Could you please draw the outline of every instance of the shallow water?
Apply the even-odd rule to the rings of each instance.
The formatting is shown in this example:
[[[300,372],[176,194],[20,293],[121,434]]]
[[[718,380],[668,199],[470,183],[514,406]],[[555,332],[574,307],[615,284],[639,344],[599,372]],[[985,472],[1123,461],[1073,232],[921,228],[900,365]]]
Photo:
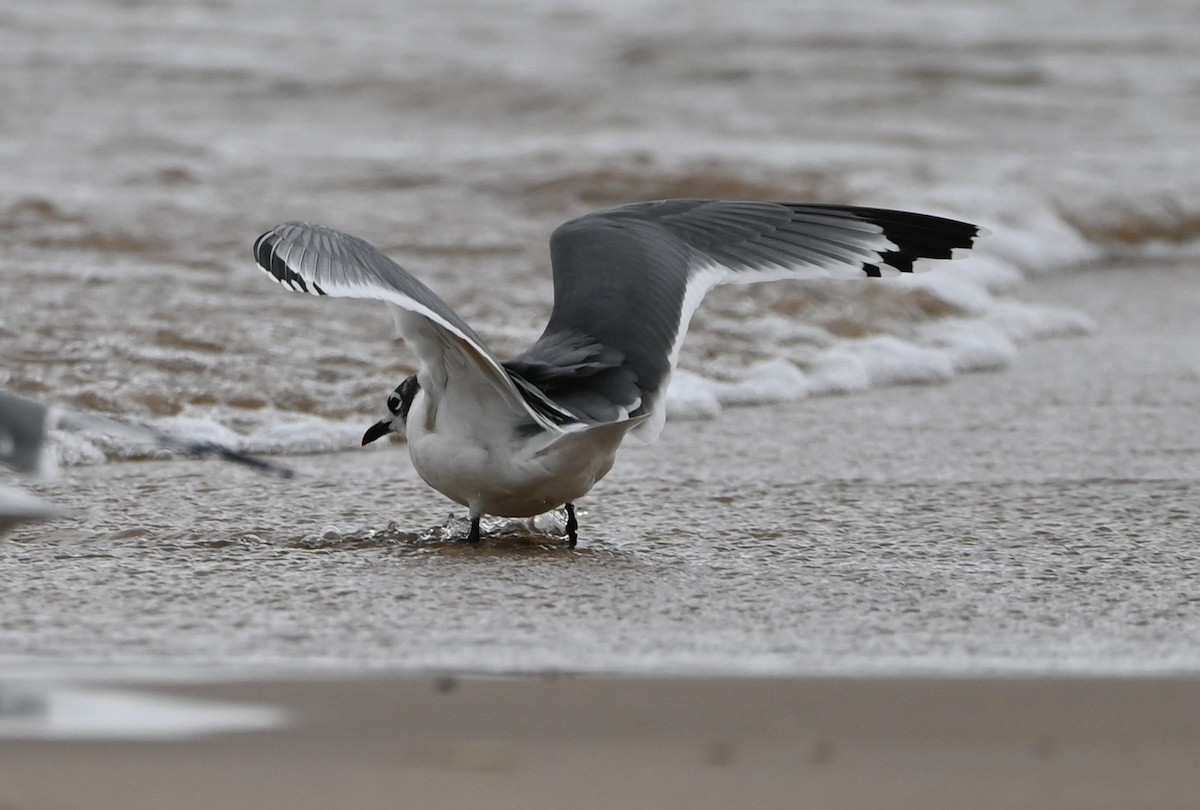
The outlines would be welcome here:
[[[42,496],[76,510],[74,518],[14,532],[0,546],[0,662],[8,666],[137,665],[388,668],[793,671],[1197,669],[1196,502],[1194,282],[1187,276],[1200,220],[1199,32],[1190,0],[1153,3],[834,4],[614,3],[455,3],[455,14],[415,4],[268,5],[237,0],[167,10],[152,4],[53,3],[4,8],[0,126],[0,386],[49,401],[127,416],[260,452],[282,452],[304,474],[287,484],[211,463],[158,459],[146,448],[98,436],[57,436],[66,469],[58,481],[33,485]],[[402,448],[347,453],[411,364],[381,307],[288,294],[254,270],[248,249],[258,232],[291,217],[323,222],[365,235],[432,284],[506,356],[538,334],[551,301],[545,238],[563,218],[614,203],[681,195],[807,199],[916,208],[983,221],[994,233],[975,258],[904,284],[778,285],[715,292],[697,314],[669,400],[673,417],[659,446],[627,446],[613,474],[585,501],[580,549],[560,544],[561,516],[496,524],[480,549],[458,544],[462,515],[417,480]]]

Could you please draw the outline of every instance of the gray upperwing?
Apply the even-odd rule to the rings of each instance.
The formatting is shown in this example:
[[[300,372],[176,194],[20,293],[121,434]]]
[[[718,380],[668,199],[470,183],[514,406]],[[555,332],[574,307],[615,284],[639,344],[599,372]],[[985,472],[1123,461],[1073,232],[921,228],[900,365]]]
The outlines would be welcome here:
[[[614,421],[650,411],[645,392],[655,390],[670,372],[672,348],[679,332],[689,278],[693,275],[693,252],[686,243],[655,222],[634,216],[620,216],[612,212],[586,216],[558,227],[550,240],[555,304],[545,330],[533,346],[508,364],[539,384],[555,401],[591,421]]]
[[[47,433],[51,426],[51,415],[49,409],[41,403],[0,390],[0,462],[20,472],[34,474],[46,467],[44,448]]]
[[[646,423],[653,434],[661,425],[661,402],[690,319],[704,294],[716,284],[837,277],[861,278],[912,272],[916,259],[947,259],[972,245],[980,230],[976,225],[923,214],[849,206],[705,200],[668,200],[633,204],[577,218],[561,225],[550,238],[556,303],[548,323],[538,342],[508,365],[521,369],[554,368],[564,353],[563,346],[592,345],[597,358],[605,352],[623,359],[612,364],[595,363],[591,374],[548,374],[560,388],[552,394],[556,402],[580,412],[586,402],[591,418],[654,413],[657,418]]]

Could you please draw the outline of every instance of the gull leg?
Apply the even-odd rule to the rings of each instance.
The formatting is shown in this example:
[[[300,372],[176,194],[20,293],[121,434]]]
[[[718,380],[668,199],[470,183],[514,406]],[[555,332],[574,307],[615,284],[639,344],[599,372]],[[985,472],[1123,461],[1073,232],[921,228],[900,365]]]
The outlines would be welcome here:
[[[565,507],[567,515],[566,531],[568,538],[568,546],[575,549],[577,542],[577,536],[578,524],[573,503],[566,503]]]
[[[480,540],[480,524],[481,516],[472,516],[471,521],[471,525],[469,533],[466,538],[466,542],[471,543],[478,543]]]

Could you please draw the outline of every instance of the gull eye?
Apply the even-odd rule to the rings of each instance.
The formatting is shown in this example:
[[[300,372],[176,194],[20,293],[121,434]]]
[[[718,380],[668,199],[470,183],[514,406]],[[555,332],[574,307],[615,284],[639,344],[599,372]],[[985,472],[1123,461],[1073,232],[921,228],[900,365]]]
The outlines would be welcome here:
[[[397,415],[400,409],[401,399],[397,393],[393,392],[388,398],[387,402],[387,406],[390,412]]]

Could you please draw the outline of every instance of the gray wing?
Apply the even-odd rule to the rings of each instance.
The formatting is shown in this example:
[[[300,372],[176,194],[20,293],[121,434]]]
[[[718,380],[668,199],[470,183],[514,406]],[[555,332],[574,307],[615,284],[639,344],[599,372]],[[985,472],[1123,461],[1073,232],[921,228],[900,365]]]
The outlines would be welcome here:
[[[47,468],[44,450],[46,436],[52,422],[50,409],[40,403],[0,390],[0,463],[27,474],[35,474]]]
[[[420,381],[423,388],[435,397],[445,384],[447,363],[456,361],[484,377],[514,409],[527,411],[534,421],[549,430],[577,422],[575,416],[554,404],[539,389],[514,376],[495,357],[481,338],[433,291],[366,241],[327,227],[291,221],[280,225],[256,239],[253,250],[258,265],[281,283],[297,291],[315,295],[383,300],[392,306],[399,330],[421,361]]]
[[[45,473],[54,468],[44,451],[47,432],[52,423],[53,412],[41,404],[0,390],[0,463],[20,472],[32,474]],[[63,514],[62,510],[43,500],[22,491],[0,484],[0,536],[21,523],[55,518]]]
[[[717,284],[834,277],[863,278],[911,273],[916,259],[949,259],[973,244],[981,228],[964,222],[915,213],[848,206],[703,200],[671,200],[636,204],[584,216],[561,225],[550,238],[555,304],[548,324],[535,345],[506,365],[531,379],[550,381],[542,386],[557,403],[595,421],[650,414],[639,430],[653,438],[665,419],[661,403],[690,319],[705,294]]]

